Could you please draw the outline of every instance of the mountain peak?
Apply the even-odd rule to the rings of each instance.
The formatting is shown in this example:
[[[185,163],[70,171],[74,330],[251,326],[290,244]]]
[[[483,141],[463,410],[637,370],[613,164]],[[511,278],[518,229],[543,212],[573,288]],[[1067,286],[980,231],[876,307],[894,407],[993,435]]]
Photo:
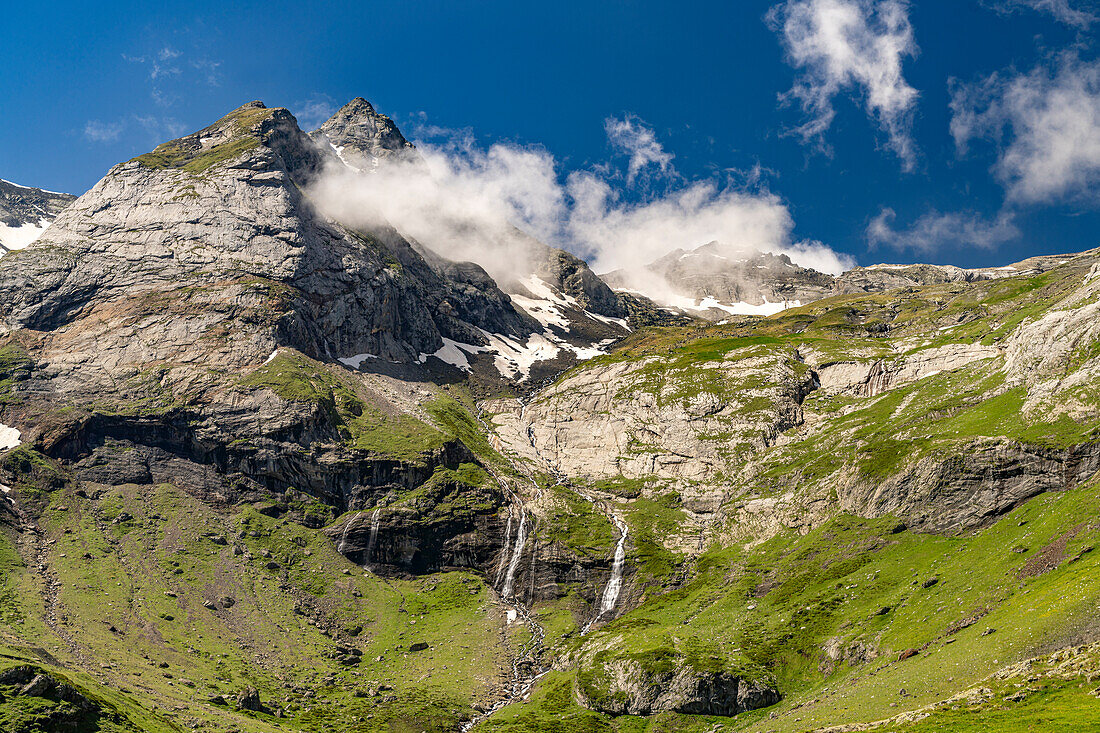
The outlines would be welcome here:
[[[322,146],[329,145],[347,165],[360,169],[369,169],[375,167],[380,159],[409,156],[414,148],[404,137],[392,119],[377,112],[370,102],[361,97],[356,97],[342,107],[316,131],[309,135]]]
[[[160,170],[177,169],[194,174],[205,173],[214,166],[232,162],[253,152],[264,147],[282,158],[282,164],[288,173],[300,177],[307,177],[320,168],[322,156],[309,142],[308,137],[300,130],[294,117],[287,109],[282,107],[268,108],[263,102],[256,100],[240,106],[201,130],[159,145],[152,151],[131,160],[146,168]]]

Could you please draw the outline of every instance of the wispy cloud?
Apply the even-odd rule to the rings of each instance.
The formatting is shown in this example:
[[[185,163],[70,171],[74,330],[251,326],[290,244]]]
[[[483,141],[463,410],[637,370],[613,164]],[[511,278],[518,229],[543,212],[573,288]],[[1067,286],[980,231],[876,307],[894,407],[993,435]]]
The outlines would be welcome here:
[[[610,145],[615,149],[629,156],[628,169],[628,182],[632,182],[642,170],[651,165],[656,165],[661,172],[666,172],[674,156],[664,150],[663,146],[657,141],[654,131],[635,116],[628,115],[621,118],[610,117],[605,120],[604,127]]]
[[[1098,19],[1096,3],[1089,0],[1071,3],[1070,0],[1002,0],[993,3],[993,7],[1003,12],[1010,12],[1022,9],[1029,9],[1050,14],[1057,20],[1067,25],[1083,29],[1087,28]]]
[[[870,250],[886,247],[899,251],[911,251],[926,255],[937,252],[948,247],[961,248],[993,249],[1005,242],[1018,238],[1021,233],[1014,222],[1014,214],[1005,210],[992,219],[986,219],[976,212],[968,211],[943,213],[933,210],[922,215],[908,227],[900,229],[893,228],[897,213],[891,208],[883,208],[867,227],[866,237]]]
[[[103,143],[113,142],[118,140],[124,128],[122,121],[110,122],[105,122],[98,120],[90,120],[85,123],[83,133],[84,137],[92,142]]]
[[[194,94],[195,85],[219,86],[221,77],[220,70],[221,62],[191,51],[185,51],[166,44],[159,44],[143,54],[121,54],[126,64],[147,68],[150,98],[158,107],[169,108],[175,106],[187,95]]]
[[[910,131],[918,93],[905,79],[902,67],[905,58],[915,56],[918,51],[905,0],[790,0],[772,8],[767,17],[769,24],[779,32],[790,64],[802,72],[792,89],[780,98],[784,101],[796,100],[809,119],[792,131],[803,140],[828,151],[824,138],[836,115],[834,100],[841,93],[850,93],[861,99],[867,113],[886,134],[889,147],[897,154],[906,170],[914,167],[917,151]]]
[[[123,136],[132,137],[136,131],[144,132],[149,139],[157,142],[181,136],[186,130],[186,126],[178,119],[160,115],[139,115],[135,114],[107,122],[96,120],[90,120],[84,125],[83,134],[87,140],[97,143],[113,143],[119,141]]]
[[[1009,203],[1048,203],[1067,200],[1100,204],[1095,188],[1100,182],[1100,61],[1085,62],[1069,52],[1026,73],[1011,71],[999,72],[973,83],[952,82],[952,113],[951,130],[960,154],[967,154],[970,142],[988,138],[998,144],[998,158],[993,170],[1006,188]]]
[[[327,95],[321,94],[314,94],[306,100],[297,102],[292,106],[292,111],[300,126],[304,130],[310,131],[318,128],[336,112],[337,108],[333,99]]]
[[[221,80],[221,73],[219,70],[222,65],[220,61],[215,61],[205,57],[191,61],[191,65],[199,74],[208,86],[215,87],[220,86]]]

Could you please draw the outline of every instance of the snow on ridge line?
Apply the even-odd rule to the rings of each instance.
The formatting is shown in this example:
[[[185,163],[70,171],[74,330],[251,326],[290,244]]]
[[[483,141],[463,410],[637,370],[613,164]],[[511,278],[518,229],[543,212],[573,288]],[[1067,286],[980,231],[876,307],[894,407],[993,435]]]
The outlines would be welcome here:
[[[52,191],[36,187],[22,185],[5,179],[0,178],[0,182],[1,182],[20,188],[30,190],[39,190],[45,193],[56,195],[71,195],[63,192]]]
[[[0,451],[12,449],[21,445],[21,432],[15,428],[0,423]]]

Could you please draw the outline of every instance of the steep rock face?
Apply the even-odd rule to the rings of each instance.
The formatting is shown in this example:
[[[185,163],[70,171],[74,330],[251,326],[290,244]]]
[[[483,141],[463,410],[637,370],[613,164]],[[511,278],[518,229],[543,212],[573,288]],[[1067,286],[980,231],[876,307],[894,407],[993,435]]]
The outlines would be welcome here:
[[[16,184],[0,179],[0,254],[25,247],[38,238],[59,213],[77,197],[68,194],[48,191]]]
[[[628,314],[621,300],[607,284],[591,270],[585,262],[563,250],[541,246],[536,249],[536,263],[535,274],[554,287],[561,293],[574,299],[582,309],[610,318],[625,318]]]
[[[447,240],[422,242],[381,226],[377,232],[403,267],[408,268],[430,291],[445,294],[438,308],[487,332],[488,348],[482,335],[449,338],[466,347],[451,360],[464,368],[470,360],[494,363],[498,373],[516,381],[552,374],[596,352],[595,344],[612,341],[626,334],[625,310],[618,296],[579,259],[563,251],[545,245],[508,225],[503,231],[485,232],[488,252],[496,252],[512,264],[493,268],[497,261],[484,260],[485,265],[502,280],[498,284],[482,266],[471,262],[456,262],[440,254],[452,248]],[[357,98],[341,109],[312,136],[332,151],[358,176],[375,176],[381,166],[394,166],[389,173],[430,178],[426,164],[389,119],[376,113],[368,102]],[[494,353],[488,358],[475,356],[483,351]],[[460,221],[452,223],[457,229],[470,224]]]
[[[687,358],[681,364],[657,357],[588,367],[548,388],[524,406],[494,405],[501,438],[508,449],[537,461],[548,461],[550,470],[571,476],[594,478],[658,478],[670,481],[683,492],[686,503],[695,511],[715,511],[722,500],[721,475],[731,470],[748,453],[771,444],[782,431],[801,422],[800,400],[814,387],[812,374],[796,360],[794,353],[750,349],[719,362],[701,364]]]
[[[1094,475],[1100,467],[1100,445],[1090,444],[1064,449],[1058,449],[1006,441],[989,441],[970,445],[969,449],[947,458],[925,458],[907,470],[876,485],[865,481],[841,482],[837,490],[841,506],[861,516],[879,516],[892,515],[901,517],[913,530],[948,533],[981,525],[1039,494],[1073,488]]]
[[[1001,348],[979,344],[948,344],[941,347],[930,348],[893,358],[882,358],[865,361],[830,361],[815,353],[810,349],[803,350],[802,356],[815,371],[820,387],[834,393],[874,396],[894,387],[901,386],[943,372],[959,369],[974,362],[994,357],[1003,352]]]
[[[428,479],[412,492],[392,491],[376,497],[362,497],[375,504],[374,508],[358,510],[326,530],[341,553],[361,565],[373,568],[389,567],[416,574],[458,567],[478,570],[489,576],[500,561],[504,524],[499,511],[506,501],[500,488],[493,484],[469,485],[456,477],[439,475]]]

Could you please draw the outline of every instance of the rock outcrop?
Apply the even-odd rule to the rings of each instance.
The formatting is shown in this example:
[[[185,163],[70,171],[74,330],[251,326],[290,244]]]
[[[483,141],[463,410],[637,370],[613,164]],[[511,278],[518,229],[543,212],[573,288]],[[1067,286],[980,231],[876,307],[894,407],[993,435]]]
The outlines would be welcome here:
[[[318,129],[310,133],[311,137],[323,147],[328,146],[348,165],[366,171],[376,168],[381,160],[402,159],[412,161],[419,159],[412,144],[406,140],[392,119],[377,112],[369,102],[361,97],[357,97],[343,106]]]
[[[772,682],[748,679],[742,674],[718,670],[698,670],[685,658],[663,658],[657,666],[628,657],[613,658],[605,653],[595,655],[595,659],[581,663],[576,688],[578,696],[587,707],[614,715],[650,715],[665,712],[699,715],[731,716],[776,704],[782,698]]]

